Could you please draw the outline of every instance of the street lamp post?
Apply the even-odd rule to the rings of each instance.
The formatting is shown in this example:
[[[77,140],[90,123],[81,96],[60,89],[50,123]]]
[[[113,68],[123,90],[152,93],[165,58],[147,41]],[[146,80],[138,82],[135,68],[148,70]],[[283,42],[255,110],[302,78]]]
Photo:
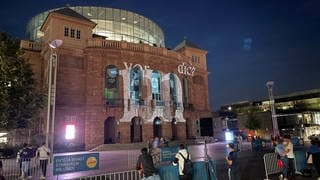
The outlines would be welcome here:
[[[274,82],[272,81],[268,81],[266,84],[267,89],[268,87],[268,91],[270,106],[272,119],[273,127],[273,134],[275,137],[280,135],[279,131],[278,126],[277,118],[275,110],[275,105],[274,105],[275,103],[273,93],[273,88]]]
[[[62,40],[54,40],[49,42],[50,52],[50,56],[48,66],[48,93],[47,116],[46,137],[46,143],[49,147],[50,144],[50,148],[53,153],[54,135],[54,131],[55,111],[55,106],[56,86],[57,66],[58,57],[55,51],[54,50],[63,44]],[[49,144],[49,133],[51,138]],[[50,122],[51,124],[51,133],[50,130]]]
[[[46,131],[46,143],[48,147],[49,145],[49,136],[50,122],[51,106],[51,94],[52,78],[52,58],[53,54],[52,53],[52,49],[50,52],[50,58],[48,62],[48,85],[47,102],[48,100],[47,105],[47,114]]]

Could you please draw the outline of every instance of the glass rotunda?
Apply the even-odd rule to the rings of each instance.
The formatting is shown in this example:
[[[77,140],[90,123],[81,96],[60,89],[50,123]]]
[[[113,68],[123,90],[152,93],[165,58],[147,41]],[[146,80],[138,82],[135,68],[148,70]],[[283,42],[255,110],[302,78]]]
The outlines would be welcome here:
[[[165,47],[164,34],[161,28],[155,23],[151,20],[143,16],[136,13],[120,9],[102,7],[80,6],[69,7],[69,8],[89,19],[97,24],[93,30],[93,34],[103,36],[108,40],[124,41],[136,43],[145,43],[154,46]],[[52,9],[38,14],[30,19],[27,25],[27,35],[30,40],[40,41],[43,36],[43,32],[40,31],[40,28],[49,13],[56,10],[61,9],[60,7],[56,9]]]

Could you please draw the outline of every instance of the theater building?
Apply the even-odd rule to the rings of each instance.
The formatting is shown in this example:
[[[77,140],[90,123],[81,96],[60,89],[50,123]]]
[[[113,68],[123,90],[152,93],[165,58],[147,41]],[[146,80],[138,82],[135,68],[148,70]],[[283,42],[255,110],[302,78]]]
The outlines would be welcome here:
[[[187,138],[193,138],[200,135],[199,124],[200,120],[211,118],[208,90],[208,73],[206,63],[206,51],[184,39],[173,51],[165,47],[164,36],[160,27],[148,18],[132,12],[124,10],[100,7],[85,7],[81,6],[53,9],[39,14],[31,19],[27,27],[27,31],[30,40],[21,40],[21,47],[24,51],[26,56],[33,65],[35,74],[40,86],[50,94],[49,99],[50,108],[45,109],[39,124],[40,128],[46,133],[47,109],[54,115],[49,121],[52,127],[54,146],[58,148],[70,144],[89,149],[108,143],[124,143],[145,142],[156,137],[163,137],[176,140],[183,140]]]

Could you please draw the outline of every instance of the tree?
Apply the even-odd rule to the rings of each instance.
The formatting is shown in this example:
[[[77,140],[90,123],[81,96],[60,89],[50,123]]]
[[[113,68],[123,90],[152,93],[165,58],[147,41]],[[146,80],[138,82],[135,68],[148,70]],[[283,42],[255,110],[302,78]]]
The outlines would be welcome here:
[[[0,31],[0,129],[4,129],[8,130],[18,128],[25,128],[29,127],[32,119],[37,116],[43,106],[44,99],[43,95],[40,91],[36,89],[36,82],[33,76],[34,76],[31,65],[27,60],[22,57],[23,53],[19,47],[19,40],[16,40],[6,33]]]
[[[261,123],[260,119],[257,118],[256,114],[256,110],[254,108],[250,108],[247,112],[247,120],[245,124],[245,127],[250,130],[254,130],[255,131],[261,128]]]

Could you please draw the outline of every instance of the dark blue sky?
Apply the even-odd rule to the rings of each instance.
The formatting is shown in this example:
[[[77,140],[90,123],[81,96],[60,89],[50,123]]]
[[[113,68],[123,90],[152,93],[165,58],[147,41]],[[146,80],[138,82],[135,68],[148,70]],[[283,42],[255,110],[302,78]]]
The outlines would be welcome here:
[[[245,1],[239,0],[196,0],[173,1],[169,0],[100,0],[52,0],[48,1],[30,0],[12,0],[1,2],[0,13],[0,31],[5,31],[19,38],[25,38],[25,29],[27,21],[36,14],[46,10],[71,4],[69,6],[83,5],[102,6],[126,9],[143,15],[155,21],[163,30],[165,34],[167,47],[174,47],[185,37],[202,48],[208,50],[207,60],[209,75],[209,91],[212,110],[218,109],[221,105],[244,100],[262,99],[267,97],[266,81],[271,80],[275,81],[274,94],[278,95],[298,91],[320,88],[320,0],[249,0]]]

